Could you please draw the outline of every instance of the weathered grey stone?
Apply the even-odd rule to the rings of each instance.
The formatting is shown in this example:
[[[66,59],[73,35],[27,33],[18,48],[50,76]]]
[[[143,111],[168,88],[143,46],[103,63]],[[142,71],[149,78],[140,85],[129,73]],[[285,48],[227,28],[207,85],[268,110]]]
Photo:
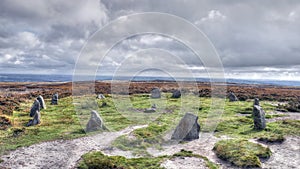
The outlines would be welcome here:
[[[97,99],[105,99],[105,96],[103,94],[99,94],[97,97]]]
[[[147,113],[151,113],[156,112],[156,104],[153,104],[151,107],[151,108],[145,110],[144,112]]]
[[[266,125],[265,114],[264,110],[262,109],[263,108],[257,105],[254,105],[253,108],[253,115],[252,113],[253,117],[254,125],[254,129],[260,130],[265,129]]]
[[[199,139],[200,126],[198,122],[198,116],[195,115],[190,113],[186,113],[184,117],[181,119],[172,136],[171,139],[176,140],[181,140],[188,141],[196,139]]]
[[[88,132],[100,130],[104,130],[107,128],[104,125],[102,118],[100,117],[97,111],[93,110],[92,112],[91,110],[91,115],[89,120],[86,126],[86,132]]]
[[[40,118],[41,116],[39,111],[37,109],[36,112],[35,111],[33,119],[30,120],[26,126],[27,126],[27,127],[36,125],[40,123]]]
[[[161,98],[161,92],[159,88],[153,88],[151,92],[151,98]]]
[[[180,98],[181,97],[181,93],[180,90],[175,90],[172,94],[172,96],[170,97],[175,98]]]
[[[38,102],[39,101],[41,108],[42,109],[46,109],[46,105],[42,96],[40,94],[37,98]]]
[[[53,105],[57,105],[58,104],[58,100],[59,98],[58,93],[55,93],[52,98],[51,104]]]
[[[238,101],[238,99],[234,93],[232,92],[230,92],[229,95],[229,101],[231,102]]]
[[[260,103],[259,105],[259,100],[260,99],[256,98],[254,100],[254,105],[258,105],[259,107]]]
[[[30,117],[33,117],[37,111],[39,112],[41,108],[40,103],[37,99],[36,99],[33,104],[30,111]]]

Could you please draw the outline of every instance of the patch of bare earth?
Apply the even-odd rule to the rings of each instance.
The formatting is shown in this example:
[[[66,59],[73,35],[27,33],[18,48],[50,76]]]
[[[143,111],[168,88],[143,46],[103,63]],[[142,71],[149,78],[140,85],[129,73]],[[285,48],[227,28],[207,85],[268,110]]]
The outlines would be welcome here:
[[[84,154],[94,150],[102,151],[106,152],[112,141],[119,137],[119,136],[128,134],[134,130],[140,128],[146,127],[145,125],[143,126],[139,126],[129,127],[121,131],[115,132],[106,132],[99,134],[91,136],[70,140],[60,140],[45,142],[27,147],[20,148],[5,155],[0,158],[4,161],[0,164],[0,168],[23,169],[49,169],[64,168],[68,169],[71,168],[75,168],[77,162],[81,157]],[[129,157],[131,156],[128,153],[123,155]]]

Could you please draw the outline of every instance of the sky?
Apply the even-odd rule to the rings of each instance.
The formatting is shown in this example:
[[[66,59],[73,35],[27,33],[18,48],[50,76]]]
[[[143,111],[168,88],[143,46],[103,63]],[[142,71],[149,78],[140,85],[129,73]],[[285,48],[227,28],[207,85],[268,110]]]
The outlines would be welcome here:
[[[0,73],[55,74],[72,74],[85,47],[89,44],[89,49],[93,47],[93,56],[109,45],[115,34],[126,31],[126,26],[117,26],[93,43],[91,38],[108,25],[117,19],[124,22],[128,21],[125,16],[139,13],[150,12],[166,13],[182,18],[200,30],[209,40],[214,47],[223,66],[227,78],[256,79],[300,80],[300,2],[296,0],[253,0],[249,1],[239,0],[166,0],[162,1],[156,0],[74,0],[66,1],[52,0],[48,1],[44,0],[0,0]],[[101,61],[97,58],[85,58],[82,64],[88,68],[97,65],[97,73],[101,75],[122,74],[129,74],[158,75],[159,70],[165,74],[175,73],[185,76],[193,75],[199,77],[205,77],[209,68],[195,54],[191,49],[177,39],[164,35],[151,33],[130,36],[114,45]],[[152,22],[147,22],[143,19],[135,21],[133,29],[140,29],[154,27],[168,28],[171,24],[179,32],[183,30],[175,24],[164,22],[158,18]],[[195,36],[185,32],[186,37]]]

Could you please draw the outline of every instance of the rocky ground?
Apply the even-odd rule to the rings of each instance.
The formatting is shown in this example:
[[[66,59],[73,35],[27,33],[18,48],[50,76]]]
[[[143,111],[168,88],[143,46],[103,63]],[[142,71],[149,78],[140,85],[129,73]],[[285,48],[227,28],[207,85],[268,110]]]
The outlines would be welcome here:
[[[1,157],[3,161],[0,165],[0,168],[23,169],[48,169],[75,168],[77,162],[83,154],[87,153],[91,151],[96,150],[107,152],[107,150],[110,146],[111,142],[121,135],[128,134],[132,131],[139,128],[145,127],[147,126],[133,126],[125,129],[118,132],[107,132],[91,136],[70,140],[60,140],[45,142],[27,147],[20,148],[14,151],[9,152],[8,154]],[[121,152],[128,157],[133,156],[128,152]],[[118,153],[118,149],[110,155],[116,155],[113,153]]]

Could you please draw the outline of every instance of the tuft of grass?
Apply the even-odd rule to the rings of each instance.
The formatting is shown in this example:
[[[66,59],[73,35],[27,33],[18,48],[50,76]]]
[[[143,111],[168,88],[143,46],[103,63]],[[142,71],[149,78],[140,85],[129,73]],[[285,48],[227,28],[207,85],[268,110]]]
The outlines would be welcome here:
[[[82,156],[82,160],[79,163],[78,168],[81,169],[134,169],[146,169],[144,168],[151,169],[162,169],[159,164],[164,160],[165,156],[153,158],[136,158],[126,159],[125,157],[119,156],[107,156],[100,152],[91,152]]]
[[[29,112],[32,102],[28,100],[20,105],[20,109],[14,112],[10,119],[12,122],[12,126],[6,130],[0,130],[0,135],[1,145],[0,149],[3,151],[13,150],[19,147],[28,146],[37,143],[45,141],[49,141],[59,139],[69,139],[81,137],[86,135],[83,131],[73,107],[72,100],[71,96],[69,97],[60,99],[59,105],[51,105],[50,100],[46,100],[47,109],[41,111],[41,124],[35,126],[27,127],[25,126],[31,118],[29,116]]]
[[[220,167],[210,161],[205,157],[195,154],[194,155],[192,151],[181,150],[181,151],[175,154],[170,156],[148,157],[134,158],[126,159],[125,157],[119,156],[108,156],[98,151],[91,152],[86,154],[82,156],[81,160],[78,165],[78,169],[164,169],[160,166],[163,161],[177,157],[190,157],[203,158],[206,162],[207,167],[211,169],[217,169]]]
[[[218,157],[233,164],[234,165],[240,167],[261,167],[260,157],[261,158],[268,158],[270,157],[272,153],[270,149],[258,144],[250,142],[246,140],[231,139],[229,140],[222,140],[216,143],[213,149]]]
[[[257,140],[262,142],[269,143],[282,143],[285,139],[285,137],[281,134],[271,134],[267,135],[262,135],[257,138]]]

